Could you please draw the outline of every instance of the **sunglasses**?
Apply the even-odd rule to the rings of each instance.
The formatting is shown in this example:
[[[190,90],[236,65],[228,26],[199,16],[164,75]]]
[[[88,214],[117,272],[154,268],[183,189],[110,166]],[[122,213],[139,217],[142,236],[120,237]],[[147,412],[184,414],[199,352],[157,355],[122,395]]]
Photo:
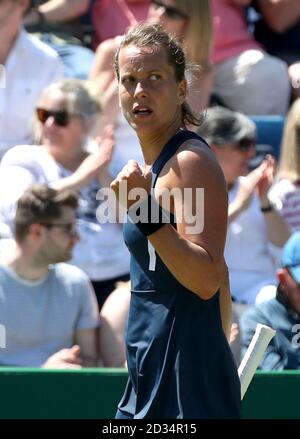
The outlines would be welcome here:
[[[156,6],[157,10],[160,7],[164,8],[165,14],[169,19],[176,20],[188,19],[188,15],[174,7],[165,5],[164,3],[159,1],[160,0],[152,0],[151,3]]]
[[[37,108],[36,110],[36,114],[39,121],[43,124],[45,124],[49,117],[53,117],[55,124],[59,126],[64,127],[68,125],[70,121],[70,116],[68,112],[64,110],[54,111],[47,110],[43,108]]]
[[[75,236],[77,233],[77,227],[76,223],[72,223],[40,223],[44,226],[49,229],[56,228],[54,227],[61,228],[67,233],[70,235]]]
[[[243,138],[238,142],[235,144],[235,148],[239,150],[241,152],[247,152],[255,147],[255,140],[256,139],[244,137],[246,138]]]

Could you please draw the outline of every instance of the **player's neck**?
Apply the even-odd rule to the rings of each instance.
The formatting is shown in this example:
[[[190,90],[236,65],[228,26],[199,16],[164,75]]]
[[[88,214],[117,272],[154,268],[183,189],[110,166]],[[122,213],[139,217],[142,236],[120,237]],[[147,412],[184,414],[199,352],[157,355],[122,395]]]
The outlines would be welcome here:
[[[177,120],[173,123],[166,127],[161,128],[155,132],[152,132],[146,135],[140,135],[139,138],[142,150],[146,165],[151,166],[155,161],[161,152],[164,148],[166,144],[179,130],[182,126],[181,120]]]

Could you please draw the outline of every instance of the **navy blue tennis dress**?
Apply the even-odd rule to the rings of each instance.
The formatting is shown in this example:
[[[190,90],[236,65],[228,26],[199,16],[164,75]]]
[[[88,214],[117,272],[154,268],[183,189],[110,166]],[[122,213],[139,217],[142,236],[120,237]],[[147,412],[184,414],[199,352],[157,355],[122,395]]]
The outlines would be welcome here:
[[[124,225],[124,239],[131,253],[131,282],[132,290],[128,324],[126,335],[127,357],[129,378],[124,395],[118,407],[117,418],[150,418],[154,419],[165,418],[173,419],[190,418],[240,418],[241,397],[240,392],[240,384],[232,354],[222,329],[218,292],[210,300],[204,300],[180,284],[163,263],[146,237],[139,230],[136,225],[128,220]],[[152,167],[153,176],[152,185],[154,187],[158,176],[164,165],[176,152],[182,143],[188,139],[198,139],[204,142],[197,134],[186,130],[180,130],[166,145]]]

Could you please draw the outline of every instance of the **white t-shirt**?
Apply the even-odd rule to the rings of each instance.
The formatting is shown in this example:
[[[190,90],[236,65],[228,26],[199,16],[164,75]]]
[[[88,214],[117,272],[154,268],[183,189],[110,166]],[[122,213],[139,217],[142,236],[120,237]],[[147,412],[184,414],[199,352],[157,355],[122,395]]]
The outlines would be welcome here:
[[[99,188],[99,182],[95,179],[91,184],[80,191],[78,215],[78,230],[80,238],[74,249],[72,258],[70,262],[84,270],[92,280],[106,280],[121,276],[129,272],[129,252],[124,243],[121,225],[114,223],[99,224],[95,215],[100,202],[95,198]],[[70,174],[70,172],[57,163],[43,148],[33,145],[19,145],[9,150],[5,155],[0,164],[0,234],[2,238],[0,242],[0,251],[5,245],[3,238],[11,239],[17,201],[25,190],[34,183],[38,183],[50,185],[57,180]]]
[[[26,32],[22,30],[13,47],[9,55],[5,65],[5,75],[2,77],[0,87],[0,159],[6,150],[15,145],[32,142],[32,125],[35,106],[43,90],[51,83],[63,77],[63,66],[56,52],[48,46]]]
[[[229,271],[231,291],[232,295],[237,302],[250,303],[254,303],[257,295],[263,287],[270,285],[277,285],[276,272],[276,264],[270,249],[265,221],[263,215],[260,210],[259,200],[256,194],[254,193],[247,209],[244,211],[230,223],[228,227],[225,248],[225,256]],[[243,177],[240,177],[229,192],[229,204],[233,201],[236,196],[240,182]]]
[[[135,160],[142,165],[144,161],[141,148],[136,134],[132,127],[128,123],[123,115],[120,110],[117,117],[117,122],[114,130],[115,140],[116,143],[114,149],[110,166],[110,173],[112,177],[116,177],[117,175],[127,163],[131,159]]]
[[[292,231],[296,231],[300,230],[300,183],[295,183],[287,179],[281,179],[275,183],[271,188],[268,195],[270,200],[289,226]]]
[[[96,298],[86,275],[76,267],[61,263],[49,267],[49,272],[43,279],[33,282],[25,280],[16,275],[14,271],[0,263],[0,320],[2,340],[2,346],[0,350],[0,364],[11,366],[38,367],[45,363],[48,358],[56,352],[62,349],[71,347],[74,343],[74,336],[77,331],[94,328],[99,325],[99,316]]]

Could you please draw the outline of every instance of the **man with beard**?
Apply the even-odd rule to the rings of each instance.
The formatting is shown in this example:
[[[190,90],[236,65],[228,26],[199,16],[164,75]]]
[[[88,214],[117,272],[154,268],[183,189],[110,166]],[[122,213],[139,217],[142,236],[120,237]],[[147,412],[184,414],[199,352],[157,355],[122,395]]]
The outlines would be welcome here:
[[[95,296],[87,276],[79,268],[63,263],[69,260],[78,237],[75,226],[75,213],[77,205],[77,195],[70,191],[59,192],[46,186],[36,184],[25,191],[18,201],[15,222],[15,249],[0,266],[0,324],[5,330],[5,348],[0,349],[0,365],[76,369],[86,366],[95,366],[97,361],[96,333],[99,322],[97,303]]]

